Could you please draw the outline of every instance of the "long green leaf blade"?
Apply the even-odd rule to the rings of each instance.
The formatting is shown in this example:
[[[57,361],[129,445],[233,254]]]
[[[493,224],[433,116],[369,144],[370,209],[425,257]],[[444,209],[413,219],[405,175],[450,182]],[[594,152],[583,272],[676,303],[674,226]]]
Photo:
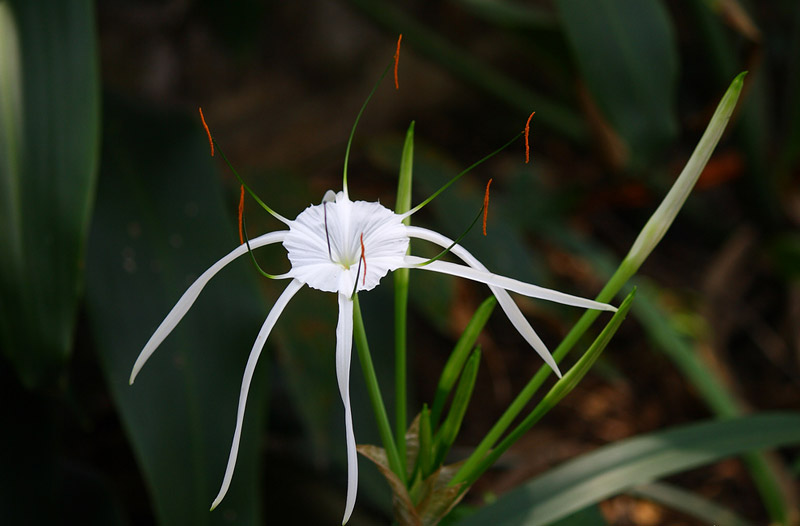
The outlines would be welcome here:
[[[71,351],[78,303],[83,284],[84,251],[93,201],[98,159],[99,129],[99,88],[93,2],[86,0],[51,2],[43,0],[2,0],[0,4],[0,344],[24,384],[30,387],[45,382],[58,372]]]
[[[640,161],[649,160],[671,141],[678,129],[675,111],[675,95],[678,69],[677,46],[667,11],[659,0],[557,0],[556,4],[567,39],[571,45],[580,71],[594,99],[605,117],[626,142],[631,153]]]
[[[800,443],[800,413],[767,413],[727,420],[708,421],[675,428],[620,441],[568,462],[538,477],[521,487],[508,493],[458,524],[462,526],[475,526],[490,523],[496,526],[524,525],[529,526],[545,525],[641,484],[749,451],[783,446]]]
[[[252,265],[245,256],[222,271],[207,286],[191,310],[150,359],[132,386],[127,385],[132,366],[145,342],[192,280],[238,243],[200,124],[169,113],[127,108],[118,103],[106,105],[105,125],[110,135],[104,146],[103,165],[89,249],[87,289],[87,315],[105,379],[148,487],[158,525],[260,524],[259,447],[265,404],[266,355],[257,368],[248,401],[236,470],[227,496],[213,513],[208,510],[221,484],[233,436],[239,389],[247,358],[267,310],[259,294]]]
[[[473,347],[479,335],[497,304],[495,296],[491,296],[483,301],[474,314],[455,346],[442,371],[437,387],[431,414],[432,425],[437,426],[445,404],[450,394]]]
[[[650,500],[697,518],[708,524],[723,524],[727,526],[753,526],[751,522],[746,520],[729,509],[717,504],[710,500],[667,483],[653,482],[637,486],[626,492],[630,495]]]

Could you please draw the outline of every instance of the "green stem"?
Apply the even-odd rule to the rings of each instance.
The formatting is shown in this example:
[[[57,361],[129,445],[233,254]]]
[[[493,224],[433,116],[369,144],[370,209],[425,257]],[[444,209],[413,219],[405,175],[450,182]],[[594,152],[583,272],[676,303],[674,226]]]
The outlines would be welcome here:
[[[405,433],[407,426],[407,314],[409,287],[409,269],[398,269],[394,274],[394,302],[395,318],[394,322],[395,340],[395,425],[396,441],[401,459],[406,459],[406,446]],[[402,214],[408,211],[411,205],[411,192],[413,173],[413,141],[415,124],[412,120],[407,131],[402,152],[399,173],[396,205],[395,210],[397,214]],[[402,220],[405,225],[410,225],[410,217],[406,217]]]
[[[354,300],[353,318],[354,324],[353,328],[354,338],[368,393],[373,409],[381,438],[391,470],[397,475],[405,485],[406,475],[404,466],[395,443],[388,417],[381,394],[370,353],[359,302],[356,294]]]
[[[395,406],[395,439],[398,447],[400,459],[405,458],[406,452],[405,434],[407,426],[407,390],[406,385],[407,357],[407,312],[409,281],[409,269],[399,269],[393,273],[395,290],[394,298],[395,320]]]

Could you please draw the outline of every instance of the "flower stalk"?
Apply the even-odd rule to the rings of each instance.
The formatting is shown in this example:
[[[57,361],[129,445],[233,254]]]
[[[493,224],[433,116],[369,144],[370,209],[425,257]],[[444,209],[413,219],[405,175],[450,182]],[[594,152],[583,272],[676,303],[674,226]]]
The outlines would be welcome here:
[[[381,393],[371,357],[362,315],[357,294],[353,301],[354,338],[368,393],[382,442],[387,455],[389,465],[393,473],[405,484],[406,480],[406,470],[393,435]],[[405,438],[401,441],[405,445]]]

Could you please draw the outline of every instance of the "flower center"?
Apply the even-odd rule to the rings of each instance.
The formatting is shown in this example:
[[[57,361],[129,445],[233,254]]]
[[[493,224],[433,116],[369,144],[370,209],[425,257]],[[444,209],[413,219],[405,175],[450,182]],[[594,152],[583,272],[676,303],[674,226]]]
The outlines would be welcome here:
[[[332,201],[327,199],[322,204],[309,206],[291,223],[289,233],[283,243],[292,266],[291,275],[311,287],[328,292],[339,292],[349,295],[355,290],[369,290],[375,287],[383,276],[401,266],[408,248],[409,238],[399,216],[377,202],[351,201],[340,191]]]

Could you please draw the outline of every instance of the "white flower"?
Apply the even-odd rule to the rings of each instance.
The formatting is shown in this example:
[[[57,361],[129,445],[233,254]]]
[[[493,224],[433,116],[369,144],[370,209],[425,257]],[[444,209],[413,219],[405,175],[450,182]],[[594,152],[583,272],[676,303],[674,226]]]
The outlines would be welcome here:
[[[560,376],[557,366],[544,344],[533,330],[507,291],[579,307],[615,311],[612,306],[555,291],[491,273],[465,249],[439,233],[423,228],[406,225],[401,221],[411,213],[400,215],[375,202],[351,201],[346,192],[333,193],[329,190],[321,204],[308,207],[292,221],[278,216],[290,229],[265,234],[250,241],[251,249],[280,242],[286,248],[291,270],[277,278],[292,279],[269,313],[255,341],[246,366],[241,387],[235,431],[229,459],[221,488],[211,508],[216,507],[226,494],[234,471],[248,392],[255,367],[268,335],[289,301],[304,284],[318,290],[337,293],[339,313],[336,335],[336,373],[344,407],[348,464],[348,488],[343,523],[347,522],[354,508],[357,486],[357,456],[349,396],[349,376],[353,331],[353,293],[373,289],[388,272],[401,268],[418,268],[462,277],[488,285],[513,325],[554,371]],[[131,384],[145,362],[186,313],[208,281],[223,267],[248,251],[247,245],[240,245],[208,269],[190,286],[147,343],[135,363],[130,379]],[[422,239],[448,249],[467,265],[462,265],[439,260],[431,261],[407,254],[410,238]]]

